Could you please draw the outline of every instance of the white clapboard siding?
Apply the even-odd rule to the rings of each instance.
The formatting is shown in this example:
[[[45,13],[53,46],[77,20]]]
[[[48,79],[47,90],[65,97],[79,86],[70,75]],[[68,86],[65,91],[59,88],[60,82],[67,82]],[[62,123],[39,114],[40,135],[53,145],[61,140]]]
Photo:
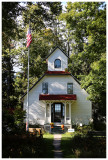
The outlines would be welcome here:
[[[68,58],[58,47],[48,58],[48,71],[65,71],[66,68],[68,68]],[[55,59],[60,59],[61,61],[61,68],[54,68],[54,63]]]
[[[88,124],[88,121],[91,117],[91,109],[92,109],[91,105],[91,101],[87,100],[88,95],[86,91],[80,87],[80,85],[74,80],[72,76],[68,75],[63,75],[51,76],[46,75],[48,76],[43,77],[37,85],[30,91],[29,96],[29,119],[30,123],[36,124],[34,123],[39,123],[43,125],[45,122],[45,104],[41,101],[39,101],[39,94],[42,94],[42,83],[44,82],[48,82],[48,93],[51,94],[67,94],[67,83],[73,83],[73,94],[76,94],[77,96],[77,100],[72,103],[71,109],[72,119],[72,123],[77,122],[79,118],[82,122],[83,123]],[[26,109],[27,100],[27,96],[25,96],[24,99],[24,109]],[[48,116],[48,120],[50,124],[50,120]]]

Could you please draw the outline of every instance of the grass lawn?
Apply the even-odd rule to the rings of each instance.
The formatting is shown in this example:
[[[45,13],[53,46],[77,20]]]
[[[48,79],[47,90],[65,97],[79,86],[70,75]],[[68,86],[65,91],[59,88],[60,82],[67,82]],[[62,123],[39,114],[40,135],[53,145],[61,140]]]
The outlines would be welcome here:
[[[62,135],[61,146],[62,152],[63,150],[63,158],[105,158],[106,156],[106,140],[103,138],[89,138],[85,136],[86,137],[82,137],[82,136],[77,134],[76,136],[75,133],[66,133]]]
[[[63,158],[75,158],[74,154],[72,153],[71,144],[72,137],[74,137],[74,132],[73,134],[71,133],[66,132],[65,134],[62,134],[61,145],[61,149],[63,152]]]
[[[41,156],[42,155],[40,158],[54,158],[54,154],[53,149],[54,151],[53,141],[54,137],[53,134],[46,133],[43,135],[43,139],[42,152]]]

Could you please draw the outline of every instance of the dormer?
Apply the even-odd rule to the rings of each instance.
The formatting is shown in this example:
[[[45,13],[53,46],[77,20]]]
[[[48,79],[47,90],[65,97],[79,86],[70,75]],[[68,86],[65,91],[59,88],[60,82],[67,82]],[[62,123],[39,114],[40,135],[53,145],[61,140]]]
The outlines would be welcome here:
[[[48,70],[49,71],[65,71],[66,68],[68,68],[68,59],[69,57],[58,47],[57,47],[47,56]]]

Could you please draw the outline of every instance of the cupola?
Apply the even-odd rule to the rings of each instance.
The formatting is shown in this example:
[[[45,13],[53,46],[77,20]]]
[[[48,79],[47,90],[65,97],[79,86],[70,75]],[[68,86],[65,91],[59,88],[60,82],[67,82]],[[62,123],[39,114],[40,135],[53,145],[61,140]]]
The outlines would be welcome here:
[[[58,47],[57,47],[47,56],[48,70],[49,71],[65,71],[68,67],[68,59],[69,57]]]

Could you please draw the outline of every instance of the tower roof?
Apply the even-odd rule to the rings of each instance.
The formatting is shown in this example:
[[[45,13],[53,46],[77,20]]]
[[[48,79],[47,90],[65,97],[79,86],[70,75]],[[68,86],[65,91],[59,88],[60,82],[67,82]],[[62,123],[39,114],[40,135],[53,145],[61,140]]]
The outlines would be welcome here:
[[[61,53],[65,53],[63,54],[68,57],[69,59],[69,57],[61,48],[57,46],[57,48],[56,46],[53,50],[46,58],[46,59],[57,49],[59,49],[63,52]]]

